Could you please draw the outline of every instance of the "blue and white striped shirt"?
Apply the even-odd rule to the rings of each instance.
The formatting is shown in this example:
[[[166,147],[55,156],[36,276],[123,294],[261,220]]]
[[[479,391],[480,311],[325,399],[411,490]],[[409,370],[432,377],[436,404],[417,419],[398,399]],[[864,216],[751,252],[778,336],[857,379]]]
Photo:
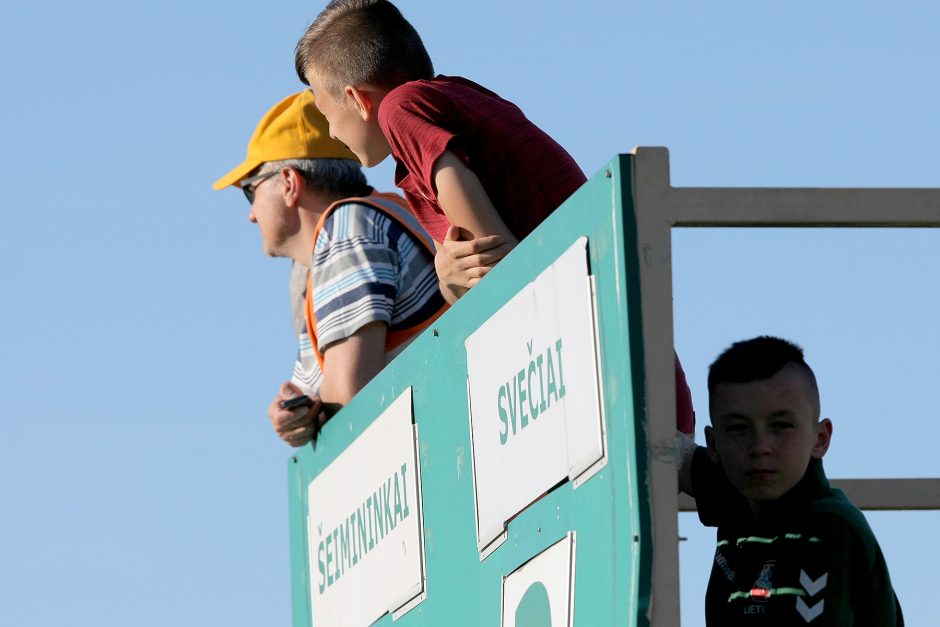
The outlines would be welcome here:
[[[295,262],[292,272],[290,290],[294,322],[300,350],[291,381],[309,395],[317,395],[323,377],[307,332],[304,311],[308,273],[312,273],[316,327],[320,351],[324,352],[330,344],[348,338],[366,324],[378,321],[388,323],[390,330],[405,329],[416,325],[435,314],[443,305],[432,255],[400,224],[375,208],[359,203],[347,203],[335,208],[327,217],[315,243],[310,269]],[[400,350],[386,355],[386,364]]]

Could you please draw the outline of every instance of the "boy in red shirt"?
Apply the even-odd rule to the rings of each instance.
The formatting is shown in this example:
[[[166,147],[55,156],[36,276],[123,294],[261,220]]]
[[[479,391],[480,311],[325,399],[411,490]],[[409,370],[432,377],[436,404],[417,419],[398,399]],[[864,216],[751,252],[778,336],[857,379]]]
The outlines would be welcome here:
[[[587,180],[584,173],[566,150],[524,116],[520,108],[466,78],[434,75],[433,65],[417,31],[388,0],[332,0],[316,18],[297,43],[295,61],[298,76],[316,94],[316,105],[329,122],[331,136],[346,144],[367,168],[378,164],[390,155],[396,160],[395,184],[403,191],[413,213],[437,245],[435,264],[444,298],[452,304]],[[682,368],[676,356],[677,426],[684,434],[695,431],[691,397]]]
[[[561,146],[524,116],[519,108],[490,91],[464,78],[434,75],[433,66],[419,36],[394,5],[384,0],[333,0],[313,22],[296,46],[297,75],[315,92],[317,105],[330,123],[330,133],[349,147],[366,167],[374,166],[391,154],[396,161],[395,183],[401,188],[417,218],[442,251],[436,260],[443,294],[451,303],[468,290],[498,261],[587,180],[579,166]]]

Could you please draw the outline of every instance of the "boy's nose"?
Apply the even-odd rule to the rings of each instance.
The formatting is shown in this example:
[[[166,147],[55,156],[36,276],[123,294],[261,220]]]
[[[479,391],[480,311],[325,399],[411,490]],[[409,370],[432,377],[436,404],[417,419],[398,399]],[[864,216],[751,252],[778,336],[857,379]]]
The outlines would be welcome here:
[[[756,429],[749,441],[749,453],[753,456],[759,456],[768,454],[771,451],[769,435],[760,429]]]

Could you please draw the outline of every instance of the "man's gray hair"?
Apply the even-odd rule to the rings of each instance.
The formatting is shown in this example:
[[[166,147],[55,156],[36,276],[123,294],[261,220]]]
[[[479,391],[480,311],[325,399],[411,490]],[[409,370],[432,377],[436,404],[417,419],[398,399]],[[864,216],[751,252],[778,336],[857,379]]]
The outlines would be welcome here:
[[[366,196],[372,191],[359,163],[350,159],[318,158],[316,159],[292,159],[268,162],[261,170],[266,171],[288,167],[297,170],[309,184],[313,186],[319,193],[341,197]]]

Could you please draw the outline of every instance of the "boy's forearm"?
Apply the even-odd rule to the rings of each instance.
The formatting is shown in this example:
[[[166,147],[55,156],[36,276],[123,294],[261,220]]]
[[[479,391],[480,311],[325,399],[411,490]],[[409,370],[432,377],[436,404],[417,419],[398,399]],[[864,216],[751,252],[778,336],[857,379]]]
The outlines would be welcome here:
[[[678,431],[676,432],[677,462],[678,482],[680,491],[694,497],[693,483],[692,478],[692,461],[697,447],[692,436]]]
[[[453,152],[447,151],[435,162],[432,174],[437,193],[437,200],[450,224],[466,229],[474,239],[488,235],[500,235],[507,242],[514,245],[518,240],[505,224],[476,174],[471,170]]]

